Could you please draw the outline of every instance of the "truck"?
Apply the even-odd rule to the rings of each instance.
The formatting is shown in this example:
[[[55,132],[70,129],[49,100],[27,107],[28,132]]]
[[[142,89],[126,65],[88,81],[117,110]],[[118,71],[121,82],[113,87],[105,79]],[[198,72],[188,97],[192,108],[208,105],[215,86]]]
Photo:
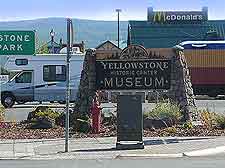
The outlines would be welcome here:
[[[7,60],[4,66],[5,69],[11,72],[14,72],[15,74],[8,82],[1,84],[0,90],[1,92],[1,102],[4,107],[9,108],[13,106],[16,102],[20,104],[23,103],[36,101],[39,102],[57,102],[61,103],[65,102],[66,98],[66,54],[50,54],[38,55],[38,54],[33,56],[29,55],[20,56],[8,56]],[[70,101],[73,102],[76,100],[76,95],[79,86],[81,73],[83,66],[84,56],[84,52],[79,54],[72,54],[70,60]]]
[[[197,95],[207,95],[211,97],[215,97],[219,95],[224,95],[225,93],[225,41],[221,40],[219,41],[185,41],[179,44],[179,46],[183,47],[184,51],[184,53],[190,72],[191,80],[193,88],[194,94]]]

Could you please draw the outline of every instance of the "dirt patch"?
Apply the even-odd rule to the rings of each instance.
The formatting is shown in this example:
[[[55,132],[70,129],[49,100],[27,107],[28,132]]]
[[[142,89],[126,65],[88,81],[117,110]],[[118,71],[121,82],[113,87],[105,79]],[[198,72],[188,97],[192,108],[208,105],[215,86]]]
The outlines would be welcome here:
[[[27,129],[27,125],[25,124],[1,123],[0,126],[1,126],[0,131],[0,139],[45,139],[64,138],[64,131],[65,131],[63,127],[57,127],[49,129]],[[209,129],[202,126],[195,126],[192,128],[187,129],[182,127],[183,126],[173,126],[175,127],[170,127],[162,129],[145,129],[143,132],[143,136],[146,137],[166,137],[170,136],[174,137],[199,136],[225,136],[225,129],[217,129],[219,128]],[[115,137],[117,133],[116,128],[116,126],[102,126],[99,134],[95,134],[89,133],[85,134],[83,133],[71,132],[70,136],[74,138],[81,138],[96,137],[94,138],[101,137]]]

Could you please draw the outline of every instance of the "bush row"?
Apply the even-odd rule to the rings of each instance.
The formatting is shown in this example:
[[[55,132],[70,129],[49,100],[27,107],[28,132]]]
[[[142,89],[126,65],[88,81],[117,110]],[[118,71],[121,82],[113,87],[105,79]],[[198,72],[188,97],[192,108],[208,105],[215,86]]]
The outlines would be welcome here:
[[[173,124],[177,124],[179,123],[182,116],[182,112],[180,109],[179,105],[173,102],[168,100],[168,101],[165,102],[165,101],[157,103],[155,107],[151,110],[147,111],[145,111],[143,116],[144,118],[144,120],[149,119],[157,119],[165,121],[169,121],[167,120],[173,121]],[[220,114],[213,112],[211,112],[207,107],[206,109],[200,110],[197,111],[200,117],[201,124],[205,127],[209,129],[218,128],[225,129],[225,116],[224,114]],[[187,122],[183,124],[184,129],[185,128],[192,128],[193,126],[191,122]]]

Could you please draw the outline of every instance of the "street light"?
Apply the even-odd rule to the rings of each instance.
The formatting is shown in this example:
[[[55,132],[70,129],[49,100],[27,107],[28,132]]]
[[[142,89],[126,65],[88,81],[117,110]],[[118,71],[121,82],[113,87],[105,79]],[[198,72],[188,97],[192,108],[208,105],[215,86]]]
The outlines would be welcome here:
[[[118,49],[119,47],[119,18],[120,12],[123,10],[119,9],[116,9],[116,10],[118,17]]]
[[[55,33],[53,29],[52,28],[50,32],[51,40],[51,53],[54,54],[54,39]]]

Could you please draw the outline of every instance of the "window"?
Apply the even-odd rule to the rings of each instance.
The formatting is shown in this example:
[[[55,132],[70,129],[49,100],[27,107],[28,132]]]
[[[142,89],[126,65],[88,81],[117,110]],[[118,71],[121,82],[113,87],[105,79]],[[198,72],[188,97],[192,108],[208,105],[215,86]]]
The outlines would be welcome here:
[[[23,65],[27,65],[28,64],[28,60],[26,59],[16,59],[15,62],[15,64],[19,66]]]
[[[19,75],[15,78],[15,82],[18,83],[31,83],[32,79],[32,72],[23,72],[23,73]]]
[[[66,69],[65,65],[45,65],[43,68],[43,80],[48,82],[55,81],[65,81],[66,79]]]

